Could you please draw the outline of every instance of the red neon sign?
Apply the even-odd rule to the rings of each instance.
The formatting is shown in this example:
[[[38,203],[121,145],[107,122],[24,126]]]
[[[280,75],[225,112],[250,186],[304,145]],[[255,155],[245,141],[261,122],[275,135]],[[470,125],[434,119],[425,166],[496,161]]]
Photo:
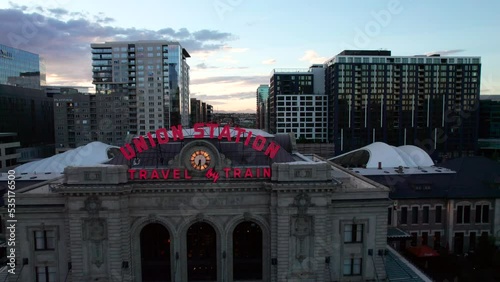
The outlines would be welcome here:
[[[189,180],[193,178],[188,169],[128,169],[129,176],[129,180]],[[223,168],[221,172],[211,168],[205,173],[205,177],[215,183],[222,177],[226,179],[259,178],[271,178],[271,167],[257,168],[231,168]]]
[[[184,139],[184,134],[181,125],[171,127],[171,139],[169,138],[167,128],[161,128],[155,131],[156,137],[155,139],[149,131],[144,138],[144,135],[133,139],[133,141],[121,147],[120,150],[124,157],[128,160],[130,160],[136,157],[136,152],[141,153],[160,144],[167,144],[172,139],[175,141]],[[221,131],[217,138],[220,140],[225,139],[230,142],[238,143],[243,142],[243,146],[250,146],[257,151],[264,151],[265,155],[272,159],[274,159],[280,149],[280,145],[273,141],[268,143],[266,137],[259,135],[254,135],[252,131],[242,128],[235,127],[236,135],[234,139],[231,136],[231,129],[229,125],[225,125]],[[219,124],[213,123],[203,124],[205,123],[197,123],[192,127],[195,133],[193,138],[215,138],[215,129],[219,127]],[[209,131],[208,136],[205,135],[204,126],[209,127]],[[246,137],[242,136],[246,133]]]

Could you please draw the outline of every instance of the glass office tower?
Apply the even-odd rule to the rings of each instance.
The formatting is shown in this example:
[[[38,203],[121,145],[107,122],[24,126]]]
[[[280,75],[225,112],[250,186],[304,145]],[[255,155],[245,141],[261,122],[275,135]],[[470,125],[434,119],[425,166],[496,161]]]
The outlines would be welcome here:
[[[39,55],[15,48],[0,44],[0,84],[6,84],[23,87],[40,89],[40,86],[46,85],[46,75],[44,66],[40,59]]]

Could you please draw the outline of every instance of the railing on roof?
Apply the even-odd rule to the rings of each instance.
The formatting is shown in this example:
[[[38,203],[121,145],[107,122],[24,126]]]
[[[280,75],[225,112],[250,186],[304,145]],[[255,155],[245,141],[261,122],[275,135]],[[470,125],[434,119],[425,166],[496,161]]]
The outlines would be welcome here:
[[[273,69],[271,73],[271,74],[278,73],[309,73],[310,71],[310,69],[308,68],[280,68],[278,69]]]

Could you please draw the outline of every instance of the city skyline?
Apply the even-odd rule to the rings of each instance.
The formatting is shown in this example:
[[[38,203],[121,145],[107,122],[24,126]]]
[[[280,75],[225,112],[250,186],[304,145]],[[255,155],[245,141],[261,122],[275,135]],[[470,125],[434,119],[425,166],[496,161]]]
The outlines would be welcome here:
[[[393,0],[364,2],[317,2],[312,6],[305,6],[292,2],[274,2],[270,3],[236,0],[193,1],[165,3],[158,1],[148,1],[140,6],[126,6],[116,1],[100,2],[93,1],[77,2],[66,0],[48,0],[41,6],[35,1],[19,1],[0,4],[0,22],[4,28],[0,33],[0,43],[38,54],[45,59],[47,71],[47,84],[92,86],[91,57],[90,44],[111,41],[144,40],[153,39],[179,41],[192,55],[187,61],[191,68],[190,97],[206,101],[214,106],[214,111],[255,112],[255,91],[260,84],[268,84],[273,68],[307,68],[314,63],[322,63],[345,49],[383,49],[392,50],[394,55],[406,56],[427,54],[437,52],[443,55],[462,56],[482,56],[481,95],[500,93],[499,70],[500,57],[494,48],[498,39],[488,35],[494,33],[499,21],[494,14],[500,3],[492,1],[482,2],[481,7],[474,3],[458,3],[447,1],[435,3],[428,1],[397,1]]]

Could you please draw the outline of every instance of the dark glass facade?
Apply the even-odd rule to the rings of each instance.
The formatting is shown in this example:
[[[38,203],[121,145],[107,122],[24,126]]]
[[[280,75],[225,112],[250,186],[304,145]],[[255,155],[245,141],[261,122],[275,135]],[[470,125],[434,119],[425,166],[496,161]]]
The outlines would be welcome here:
[[[22,147],[29,147],[39,145],[50,145],[54,144],[54,120],[53,99],[46,96],[43,90],[24,88],[6,85],[0,85],[0,132],[17,132]]]
[[[500,139],[500,96],[496,99],[486,99],[480,101],[480,127],[479,138],[487,139],[491,138]]]
[[[212,112],[213,106],[210,105],[195,98],[191,98],[190,101],[190,124],[191,128],[195,123],[207,123],[212,122]]]
[[[257,88],[256,95],[256,114],[257,112],[256,126],[259,130],[260,129],[268,130],[269,126],[268,121],[268,108],[267,103],[268,105],[269,91],[269,86],[267,85],[261,85]]]

